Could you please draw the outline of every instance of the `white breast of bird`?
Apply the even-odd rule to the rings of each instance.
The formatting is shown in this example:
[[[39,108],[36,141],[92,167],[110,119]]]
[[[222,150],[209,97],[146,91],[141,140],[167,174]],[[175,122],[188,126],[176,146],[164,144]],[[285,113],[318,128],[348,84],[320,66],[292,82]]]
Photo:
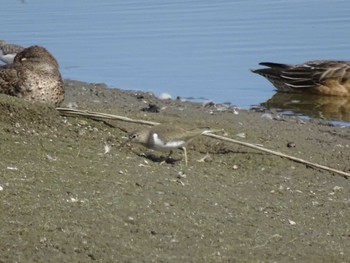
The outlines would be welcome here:
[[[160,139],[157,133],[154,133],[153,136],[154,145],[154,149],[157,150],[164,151],[177,149],[185,145],[186,142],[182,140],[177,140],[165,142]]]

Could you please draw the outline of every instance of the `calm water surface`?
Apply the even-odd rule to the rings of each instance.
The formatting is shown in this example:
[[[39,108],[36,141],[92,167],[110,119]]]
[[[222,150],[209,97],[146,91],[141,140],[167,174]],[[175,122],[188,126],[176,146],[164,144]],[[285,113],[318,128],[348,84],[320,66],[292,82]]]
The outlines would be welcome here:
[[[257,66],[258,62],[265,61],[292,63],[301,63],[308,60],[325,59],[350,60],[349,55],[350,1],[346,0],[269,0],[261,1],[255,0],[219,1],[152,0],[148,1],[134,0],[123,1],[95,0],[65,0],[55,1],[33,0],[8,0],[2,3],[2,13],[0,18],[2,29],[0,39],[26,46],[37,44],[47,47],[59,61],[63,77],[90,82],[102,82],[114,87],[137,90],[150,91],[157,95],[166,92],[174,96],[189,97],[209,99],[218,102],[229,102],[242,108],[248,108],[253,105],[264,105],[289,110],[302,115],[323,117],[329,119],[350,122],[350,102],[346,100],[333,100],[325,102],[317,98],[291,97],[276,98],[274,89],[271,84],[261,77],[252,73],[248,70]]]

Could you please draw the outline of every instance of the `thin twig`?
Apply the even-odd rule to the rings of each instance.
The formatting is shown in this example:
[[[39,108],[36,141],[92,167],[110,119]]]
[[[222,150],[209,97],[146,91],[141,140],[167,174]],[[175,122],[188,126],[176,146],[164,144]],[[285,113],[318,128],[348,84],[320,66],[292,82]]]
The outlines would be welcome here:
[[[350,177],[350,174],[342,171],[338,170],[325,166],[314,163],[295,157],[288,155],[275,151],[264,148],[253,144],[240,141],[210,133],[204,133],[202,135],[230,142],[244,146],[275,155],[292,160],[293,161],[311,166],[332,172],[340,174],[346,177]]]
[[[160,123],[149,121],[143,120],[133,119],[123,116],[116,115],[103,113],[87,111],[80,110],[68,108],[56,108],[60,113],[61,115],[68,116],[82,116],[92,118],[98,118],[114,120],[119,120],[128,122],[144,124],[149,125],[159,125]]]

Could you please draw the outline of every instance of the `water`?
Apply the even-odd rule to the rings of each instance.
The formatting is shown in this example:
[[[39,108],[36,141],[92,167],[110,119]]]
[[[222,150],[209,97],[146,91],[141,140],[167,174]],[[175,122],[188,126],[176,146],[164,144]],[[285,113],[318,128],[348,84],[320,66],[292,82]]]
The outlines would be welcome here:
[[[264,103],[274,96],[275,92],[271,84],[261,77],[250,72],[260,61],[268,61],[288,63],[301,63],[308,60],[325,59],[348,60],[349,47],[350,5],[349,0],[293,0],[243,0],[232,1],[224,0],[179,1],[155,0],[146,1],[138,0],[117,1],[101,0],[67,0],[55,1],[33,0],[8,0],[3,2],[0,20],[2,27],[1,39],[24,46],[36,44],[44,46],[50,50],[60,62],[62,77],[90,82],[101,82],[113,87],[154,92],[157,96],[166,91],[173,96],[203,98],[217,102],[229,102],[242,108],[247,108]],[[341,117],[322,115],[329,119],[350,122],[350,103],[345,103],[345,118]],[[279,103],[281,109],[295,111],[296,102],[291,109],[282,106],[290,103]],[[318,102],[308,101],[310,108],[316,107]],[[309,117],[312,113],[301,111]]]

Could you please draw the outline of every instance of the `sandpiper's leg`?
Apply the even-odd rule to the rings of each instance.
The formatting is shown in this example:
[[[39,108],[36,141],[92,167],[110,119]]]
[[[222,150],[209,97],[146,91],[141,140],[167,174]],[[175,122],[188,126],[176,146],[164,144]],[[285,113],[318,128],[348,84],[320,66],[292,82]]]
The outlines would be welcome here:
[[[164,160],[160,162],[160,165],[164,164],[167,160],[168,161],[171,156],[173,152],[172,150],[171,150],[168,155]]]
[[[185,164],[186,168],[188,164],[187,155],[187,151],[185,146],[181,147],[181,149],[182,149],[184,153]]]

